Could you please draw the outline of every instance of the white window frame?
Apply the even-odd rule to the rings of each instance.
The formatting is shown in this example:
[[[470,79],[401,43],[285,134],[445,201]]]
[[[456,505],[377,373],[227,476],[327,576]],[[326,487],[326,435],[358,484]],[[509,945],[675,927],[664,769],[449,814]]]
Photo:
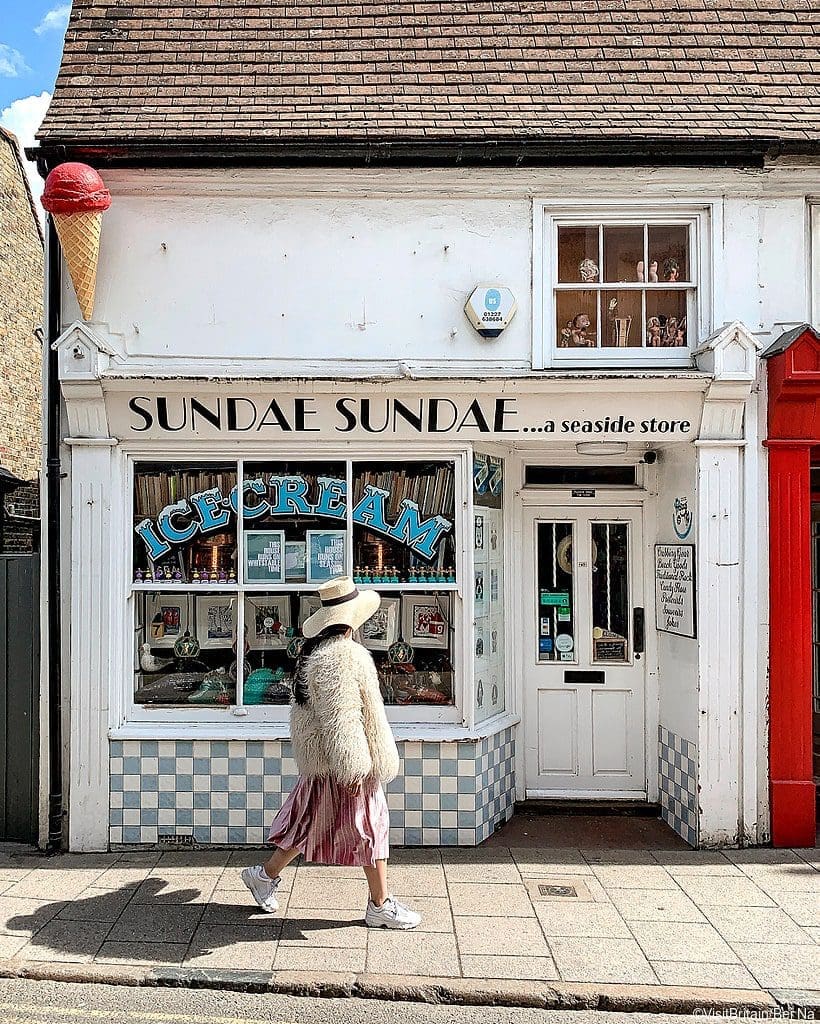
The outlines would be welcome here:
[[[691,205],[671,202],[659,203],[625,204],[621,202],[586,202],[574,204],[535,201],[533,205],[533,369],[594,367],[599,368],[689,368],[692,364],[692,353],[711,332],[713,313],[713,265],[715,242],[715,204]],[[558,230],[559,226],[640,225],[687,224],[690,231],[690,278],[694,286],[687,306],[688,346],[679,348],[560,348],[557,343],[555,289],[557,281],[557,258]],[[618,286],[613,282],[611,291]]]
[[[398,446],[380,445],[378,449],[355,445],[294,450],[291,446],[263,447],[249,442],[238,456],[235,445],[214,445],[205,450],[200,446],[169,445],[162,457],[169,462],[235,462],[241,471],[244,463],[261,461],[346,462],[348,478],[354,462],[392,461],[419,462],[442,460],[454,462],[455,482],[456,584],[379,585],[374,589],[396,592],[443,590],[452,594],[455,630],[453,646],[455,705],[442,707],[429,705],[387,706],[388,719],[397,726],[438,727],[465,727],[471,706],[472,592],[465,581],[472,583],[472,550],[467,551],[466,508],[472,477],[469,448],[431,445],[423,451],[410,453]],[[168,735],[177,738],[223,738],[252,739],[261,734],[289,735],[289,709],[288,705],[196,706],[145,706],[134,703],[134,667],[136,636],[134,629],[134,595],[140,591],[201,592],[196,586],[165,583],[133,584],[133,516],[135,464],[157,461],[157,450],[147,445],[124,445],[127,487],[124,557],[125,561],[124,586],[112,611],[112,628],[119,626],[124,639],[120,669],[113,674],[109,736],[128,737],[150,728],[152,736]],[[277,585],[221,585],[201,589],[203,593],[234,593],[238,595],[278,591],[315,593],[315,585],[290,583]],[[238,601],[238,632],[243,628],[244,600]],[[237,517],[237,543],[242,551],[242,517]],[[348,531],[348,557],[352,556],[352,531]]]

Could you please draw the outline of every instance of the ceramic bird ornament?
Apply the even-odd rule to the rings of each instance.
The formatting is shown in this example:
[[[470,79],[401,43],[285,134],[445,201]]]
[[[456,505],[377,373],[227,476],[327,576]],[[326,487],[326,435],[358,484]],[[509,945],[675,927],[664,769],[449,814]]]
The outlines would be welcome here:
[[[144,672],[149,673],[159,672],[170,667],[173,663],[173,659],[167,660],[158,658],[151,653],[151,646],[148,642],[141,644],[140,651],[140,666]]]

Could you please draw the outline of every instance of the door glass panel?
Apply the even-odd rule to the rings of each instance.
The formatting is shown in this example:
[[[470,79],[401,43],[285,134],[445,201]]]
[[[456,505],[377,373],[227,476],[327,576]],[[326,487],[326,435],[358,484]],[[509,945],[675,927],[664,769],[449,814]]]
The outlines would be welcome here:
[[[591,527],[592,553],[592,638],[593,662],[627,662],[629,658],[629,547],[628,523],[592,522]]]
[[[574,524],[567,522],[542,522],[538,524],[537,545],[537,630],[537,658],[539,662],[575,661],[575,605],[573,588],[574,552]]]

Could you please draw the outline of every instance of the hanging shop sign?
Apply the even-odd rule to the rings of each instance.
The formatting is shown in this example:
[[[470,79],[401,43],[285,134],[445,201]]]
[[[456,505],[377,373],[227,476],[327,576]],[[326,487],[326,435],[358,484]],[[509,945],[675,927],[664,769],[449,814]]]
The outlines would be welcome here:
[[[695,595],[694,544],[657,544],[655,548],[656,612],[657,627],[660,631],[691,638],[696,637],[695,618]]]
[[[291,475],[245,480],[242,505],[243,521],[253,523],[262,517],[297,516],[314,516],[343,521],[347,518],[347,484],[345,479],[326,477],[316,478],[316,500],[308,500],[309,483],[303,476]],[[226,497],[217,486],[165,506],[153,521],[147,518],[136,525],[135,531],[145,544],[150,558],[154,561],[167,555],[174,545],[188,543],[196,535],[224,529],[239,510],[239,486],[235,485]],[[368,484],[352,511],[353,522],[401,543],[423,559],[430,560],[435,556],[441,539],[453,528],[453,521],[437,514],[423,520],[418,503],[406,498],[400,501],[396,521],[388,522],[387,512],[391,499],[391,491]],[[257,536],[255,531],[246,532],[246,548],[251,543],[259,545],[247,555],[258,580],[284,580],[285,536]],[[311,579],[319,580],[333,576],[317,553]],[[321,532],[321,538],[330,538],[331,533]]]
[[[232,395],[227,387],[218,394],[147,390],[136,394],[107,392],[107,406],[111,435],[125,439],[278,439],[355,440],[385,438],[520,440],[612,438],[652,441],[683,439],[695,436],[702,397],[699,392],[664,395],[661,414],[656,395],[651,391],[641,394],[516,394],[506,387],[503,394],[407,395],[318,394],[281,396],[252,391]],[[477,483],[490,491],[501,486],[488,464],[489,474]]]

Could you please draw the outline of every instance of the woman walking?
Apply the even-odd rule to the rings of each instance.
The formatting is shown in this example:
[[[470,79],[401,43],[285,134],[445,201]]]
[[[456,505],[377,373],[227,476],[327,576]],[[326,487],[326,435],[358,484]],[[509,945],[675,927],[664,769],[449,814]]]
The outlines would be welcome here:
[[[352,632],[373,616],[381,601],[375,591],[359,591],[350,577],[339,577],[319,587],[321,608],[303,623],[304,644],[296,666],[291,707],[291,739],[300,777],[273,822],[268,839],[278,847],[266,864],[245,868],[240,875],[261,909],[272,914],[279,908],[275,895],[283,868],[301,853],[307,862],[363,867],[370,893],[365,916],[367,926],[411,930],[419,925],[421,916],[395,900],[388,891],[389,813],[382,785],[398,775],[399,757],[381,697],[376,667],[368,651],[352,639]]]

